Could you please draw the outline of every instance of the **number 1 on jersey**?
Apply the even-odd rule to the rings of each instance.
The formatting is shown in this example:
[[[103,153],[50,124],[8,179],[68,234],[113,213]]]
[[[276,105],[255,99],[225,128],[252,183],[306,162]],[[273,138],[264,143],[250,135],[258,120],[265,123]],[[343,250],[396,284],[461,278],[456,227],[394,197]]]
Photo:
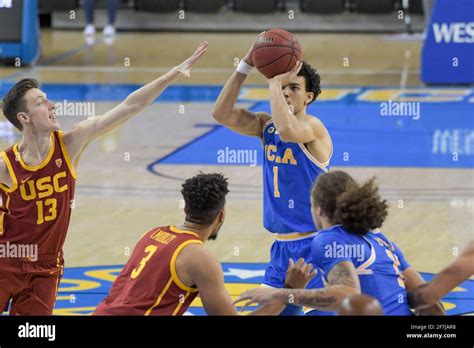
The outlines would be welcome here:
[[[274,178],[273,183],[274,181],[274,197],[280,197],[280,193],[278,187],[278,166],[274,166],[273,168]]]

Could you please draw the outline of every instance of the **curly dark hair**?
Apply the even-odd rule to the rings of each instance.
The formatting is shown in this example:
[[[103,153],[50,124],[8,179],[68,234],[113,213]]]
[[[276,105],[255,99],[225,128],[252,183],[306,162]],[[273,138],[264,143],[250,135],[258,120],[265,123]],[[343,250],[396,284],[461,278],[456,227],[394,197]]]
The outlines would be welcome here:
[[[305,78],[306,84],[306,92],[312,92],[314,93],[314,97],[309,104],[310,104],[315,101],[320,94],[321,92],[320,84],[321,78],[319,74],[317,73],[316,69],[313,69],[307,62],[303,61],[302,63],[303,63],[302,67],[298,74],[298,76],[302,76]]]
[[[188,179],[183,183],[181,192],[185,201],[185,206],[184,210],[186,215],[186,221],[197,223],[207,226],[211,224],[224,207],[225,203],[225,198],[228,192],[229,192],[227,179],[221,173],[205,174],[201,172],[197,175]]]
[[[27,108],[26,101],[24,97],[27,92],[31,89],[35,88],[39,88],[39,84],[37,80],[31,78],[27,78],[21,80],[12,87],[8,92],[4,98],[2,104],[2,111],[4,115],[8,120],[11,123],[18,129],[22,131],[23,127],[17,116],[18,112],[28,112]]]
[[[334,171],[319,176],[313,188],[311,195],[314,204],[319,207],[333,223],[341,224],[350,232],[359,235],[365,235],[371,230],[380,227],[383,223],[388,213],[388,207],[385,200],[382,200],[378,192],[378,188],[373,177],[360,186],[350,175],[342,171]]]

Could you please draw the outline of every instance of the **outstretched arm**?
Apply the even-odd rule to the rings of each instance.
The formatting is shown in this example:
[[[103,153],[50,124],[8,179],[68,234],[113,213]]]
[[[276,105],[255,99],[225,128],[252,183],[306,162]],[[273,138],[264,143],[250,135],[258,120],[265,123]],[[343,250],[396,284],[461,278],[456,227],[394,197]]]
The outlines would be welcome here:
[[[208,46],[207,42],[202,42],[198,47],[192,56],[179,65],[173,68],[167,73],[142,87],[130,94],[126,99],[103,115],[79,123],[69,132],[65,133],[64,140],[69,154],[73,163],[77,165],[80,156],[89,143],[98,137],[106,133],[124,123],[139,113],[154,101],[163,91],[168,86],[174,81],[177,76],[182,75],[189,78],[192,67],[206,52]]]
[[[425,282],[421,275],[412,267],[408,267],[403,271],[403,275],[405,278],[405,287],[408,292],[422,286]],[[445,315],[444,307],[440,301],[436,302],[436,303],[423,309],[415,311],[417,315]]]
[[[265,303],[283,302],[283,303],[310,307],[325,311],[336,311],[340,305],[341,301],[350,296],[361,293],[359,280],[354,266],[351,262],[343,261],[334,266],[328,275],[329,287],[322,289],[313,289],[309,290],[301,289],[278,289],[260,288],[248,290],[242,294],[234,304],[241,301],[248,300],[246,306],[252,303],[267,304]]]
[[[188,280],[197,286],[202,301],[207,314],[210,315],[237,315],[236,310],[226,289],[224,283],[224,279],[221,267],[219,263],[213,255],[201,245],[191,244],[182,251],[179,257],[180,271],[185,273]],[[300,287],[304,288],[316,273],[313,269],[312,265],[305,263],[302,258],[295,264],[291,259],[285,282],[292,288]],[[277,315],[284,309],[284,305],[277,304],[271,305],[265,310],[259,310],[249,313],[249,315]]]
[[[296,263],[290,258],[285,280],[285,288],[294,289],[304,289],[307,285],[314,277],[317,273],[312,264],[307,264],[303,258],[300,258]],[[260,306],[255,310],[248,315],[278,315],[285,309],[286,305],[281,302],[274,302],[276,303],[271,303]],[[246,305],[244,305],[242,309],[243,311],[245,309]]]
[[[474,241],[471,241],[469,245],[461,255],[453,262],[436,275],[430,282],[424,284],[409,292],[408,295],[411,307],[421,309],[434,304],[453,289],[474,274]]]

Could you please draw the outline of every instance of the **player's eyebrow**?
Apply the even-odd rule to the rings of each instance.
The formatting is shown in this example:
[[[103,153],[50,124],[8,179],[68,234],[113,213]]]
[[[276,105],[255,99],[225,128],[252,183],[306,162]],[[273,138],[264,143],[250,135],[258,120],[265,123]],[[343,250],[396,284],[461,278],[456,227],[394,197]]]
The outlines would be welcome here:
[[[39,95],[34,99],[38,100],[39,98],[46,99],[47,99],[47,95],[43,93],[43,94]]]

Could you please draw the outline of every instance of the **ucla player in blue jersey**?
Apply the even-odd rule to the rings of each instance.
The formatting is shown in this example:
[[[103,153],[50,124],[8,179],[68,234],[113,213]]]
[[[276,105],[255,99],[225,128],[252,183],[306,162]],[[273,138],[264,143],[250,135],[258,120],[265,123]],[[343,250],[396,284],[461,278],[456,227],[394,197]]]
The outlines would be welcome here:
[[[263,180],[264,194],[264,226],[270,232],[275,234],[275,241],[271,249],[270,261],[262,285],[275,288],[285,288],[284,281],[290,258],[297,259],[302,258],[311,263],[311,242],[316,230],[311,214],[311,206],[309,193],[314,180],[321,174],[327,172],[332,150],[332,142],[328,132],[320,120],[306,112],[307,106],[315,100],[320,93],[320,77],[308,63],[298,62],[291,71],[268,80],[269,88],[271,115],[263,112],[253,112],[235,107],[242,86],[253,65],[250,49],[238,67],[226,83],[217,100],[213,112],[214,118],[223,125],[237,132],[262,139],[264,147]],[[301,307],[288,306],[281,315],[296,315],[301,313]],[[307,287],[314,288],[323,286],[321,277],[317,275]]]
[[[238,301],[247,300],[261,304],[272,303],[276,301],[289,302],[329,311],[337,310],[343,300],[350,296],[362,293],[374,297],[380,302],[385,315],[412,315],[407,298],[407,292],[416,288],[424,283],[422,277],[409,265],[400,249],[379,230],[387,215],[387,205],[379,196],[377,187],[372,179],[361,185],[357,184],[353,178],[341,170],[320,175],[311,193],[314,219],[319,230],[312,242],[313,264],[323,275],[326,288],[317,290],[292,290],[252,289],[242,294]],[[435,305],[426,308],[419,314],[444,314],[441,304],[437,302]]]

